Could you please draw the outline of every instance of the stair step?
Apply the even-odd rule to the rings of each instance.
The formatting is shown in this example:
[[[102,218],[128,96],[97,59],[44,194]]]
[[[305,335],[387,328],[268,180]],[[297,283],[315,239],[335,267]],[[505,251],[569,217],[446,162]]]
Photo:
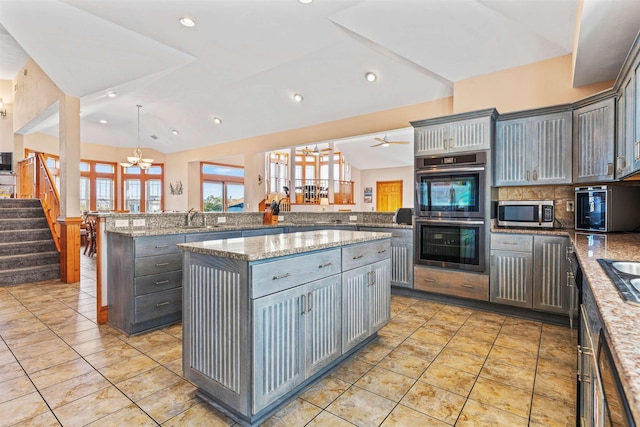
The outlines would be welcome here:
[[[46,218],[42,217],[36,218],[17,218],[5,219],[0,217],[0,231],[16,230],[39,229],[44,228],[48,228],[48,224]]]
[[[35,254],[44,252],[55,251],[56,249],[55,244],[51,238],[44,240],[38,240],[20,241],[5,243],[0,243],[0,256],[5,256],[27,254]]]
[[[26,283],[31,283],[60,278],[60,264],[48,264],[42,266],[19,268],[0,271],[0,286],[16,285]]]
[[[7,199],[0,199],[0,208],[22,208],[37,207],[41,208],[41,203],[39,199],[32,199],[12,198]]]
[[[59,263],[60,254],[55,250],[53,251],[38,253],[31,253],[16,255],[0,256],[0,271],[19,268],[31,267]]]
[[[44,218],[44,212],[41,206],[35,207],[27,207],[23,208],[17,207],[4,207],[0,206],[0,219],[32,218]]]
[[[27,241],[52,239],[51,231],[47,228],[39,228],[41,229],[19,230],[14,230],[6,231],[0,230],[0,241],[5,243]]]

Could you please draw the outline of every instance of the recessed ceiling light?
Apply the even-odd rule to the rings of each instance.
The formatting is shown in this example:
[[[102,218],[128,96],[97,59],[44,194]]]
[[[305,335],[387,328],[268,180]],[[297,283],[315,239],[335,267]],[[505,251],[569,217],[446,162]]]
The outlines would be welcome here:
[[[370,82],[373,82],[377,80],[377,76],[375,73],[371,72],[367,72],[365,75],[366,80]]]
[[[195,22],[193,19],[186,17],[181,17],[179,20],[179,21],[183,26],[188,27],[195,27]]]
[[[108,123],[107,120],[102,119],[103,120],[101,120],[98,122],[102,124],[106,124]]]
[[[179,133],[179,131],[178,131],[174,129],[173,131],[172,129],[172,133],[175,135],[178,135]]]
[[[304,4],[308,4],[312,2],[314,0],[297,0],[301,3]]]
[[[221,124],[222,123],[222,119],[218,117],[213,117],[213,122],[217,124]]]
[[[295,101],[299,103],[303,101],[304,99],[302,95],[298,93],[294,93],[292,97],[294,100]]]
[[[116,97],[116,93],[115,91],[111,91],[107,93],[107,96],[111,98]]]

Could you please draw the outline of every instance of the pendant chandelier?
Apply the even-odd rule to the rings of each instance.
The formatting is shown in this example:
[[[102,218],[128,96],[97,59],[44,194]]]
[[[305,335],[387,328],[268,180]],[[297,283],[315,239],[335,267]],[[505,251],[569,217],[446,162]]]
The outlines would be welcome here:
[[[153,159],[145,158],[142,157],[142,152],[140,146],[140,110],[142,107],[141,105],[137,105],[138,110],[137,135],[137,148],[133,152],[135,156],[127,157],[127,162],[120,162],[120,165],[124,168],[135,166],[139,167],[143,170],[149,169],[152,165]]]

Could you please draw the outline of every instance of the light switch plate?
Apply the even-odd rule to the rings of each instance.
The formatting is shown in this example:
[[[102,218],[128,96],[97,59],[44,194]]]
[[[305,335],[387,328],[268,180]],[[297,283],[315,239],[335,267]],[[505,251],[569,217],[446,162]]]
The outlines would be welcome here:
[[[278,215],[278,220],[280,221],[284,221],[284,215],[280,215],[282,214]]]
[[[350,215],[349,218],[350,221],[357,221],[357,215]]]
[[[115,227],[128,227],[129,225],[129,221],[127,220],[122,219],[120,220],[116,220],[115,223]]]
[[[146,224],[146,223],[145,219],[134,219],[133,221],[133,225],[134,227],[141,226],[145,226]]]
[[[218,223],[226,223],[226,217],[220,216],[222,217],[218,217],[217,220]]]

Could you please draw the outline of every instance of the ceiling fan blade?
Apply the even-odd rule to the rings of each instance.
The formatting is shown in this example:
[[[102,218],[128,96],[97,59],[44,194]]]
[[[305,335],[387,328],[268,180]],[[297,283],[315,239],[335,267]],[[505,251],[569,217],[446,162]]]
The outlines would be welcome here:
[[[384,143],[387,142],[383,139],[378,137],[375,137],[374,140],[379,141],[380,143]]]
[[[388,141],[389,144],[400,144],[404,145],[409,144],[411,143],[408,141]]]
[[[323,148],[325,149],[321,149],[318,151],[325,152],[331,151],[334,149],[330,148]]]
[[[383,141],[384,142],[381,142],[377,144],[370,146],[373,147],[377,147],[385,145],[383,144],[387,144],[387,143]],[[380,138],[375,138],[378,139]]]

